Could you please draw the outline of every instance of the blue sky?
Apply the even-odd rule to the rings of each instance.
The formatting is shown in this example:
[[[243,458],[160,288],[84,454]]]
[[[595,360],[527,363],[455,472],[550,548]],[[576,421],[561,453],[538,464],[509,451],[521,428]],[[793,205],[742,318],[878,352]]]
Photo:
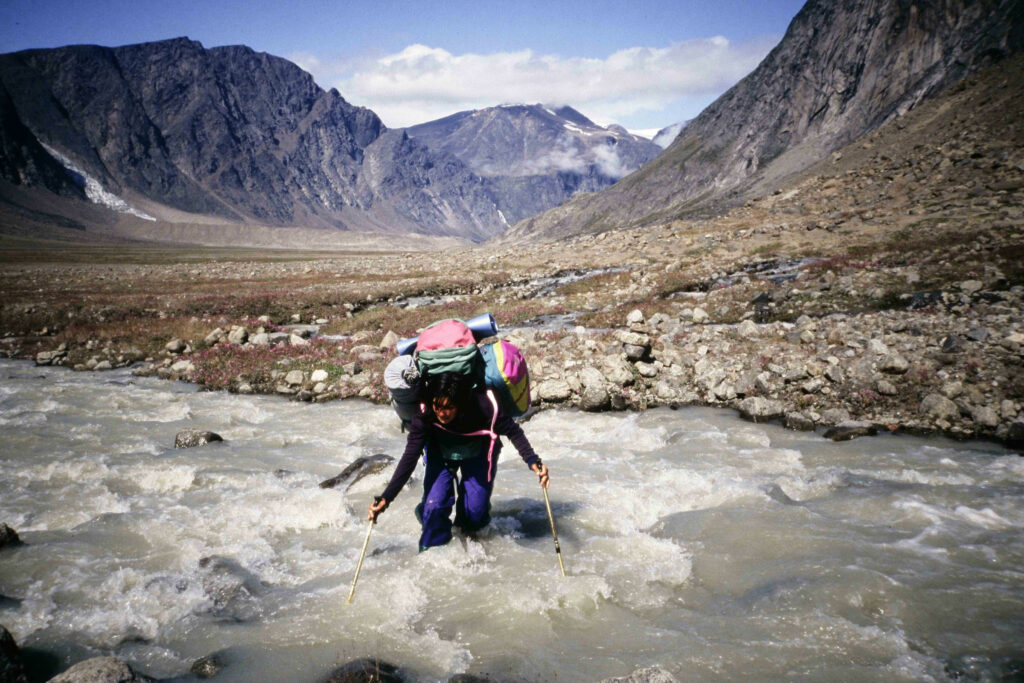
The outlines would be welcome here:
[[[206,47],[240,44],[291,59],[311,72],[322,87],[337,87],[350,102],[375,110],[389,126],[410,125],[458,111],[509,102],[537,102],[572,105],[601,124],[617,122],[633,130],[658,128],[691,117],[754,67],[780,38],[803,3],[799,0],[640,1],[632,3],[593,1],[466,1],[402,2],[395,0],[299,1],[293,2],[105,0],[0,0],[0,52],[86,43],[112,46],[184,36],[203,42]]]

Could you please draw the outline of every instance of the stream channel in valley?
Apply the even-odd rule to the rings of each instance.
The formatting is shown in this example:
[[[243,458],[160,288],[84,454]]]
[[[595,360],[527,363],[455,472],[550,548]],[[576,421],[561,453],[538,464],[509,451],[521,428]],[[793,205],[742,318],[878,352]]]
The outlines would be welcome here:
[[[368,655],[395,663],[409,680],[442,681],[456,671],[516,681],[595,681],[658,665],[682,680],[912,680],[991,679],[1023,670],[1024,652],[1024,458],[995,444],[888,435],[835,444],[817,435],[742,421],[729,411],[700,408],[600,414],[545,410],[523,428],[552,471],[551,498],[569,577],[560,577],[541,491],[508,443],[497,476],[492,525],[480,535],[419,554],[413,508],[419,500],[422,468],[376,526],[352,605],[345,602],[366,530],[365,509],[391,472],[374,473],[345,490],[318,488],[361,455],[400,453],[405,440],[391,409],[357,401],[305,404],[274,397],[202,392],[188,384],[132,377],[129,370],[87,373],[0,360],[0,520],[17,530],[25,544],[0,550],[0,619],[23,648],[55,654],[60,669],[87,657],[113,653],[152,677],[186,679],[193,660],[219,651],[227,664],[218,681],[318,681],[339,664]],[[174,450],[175,434],[187,427],[216,431],[226,442]]]

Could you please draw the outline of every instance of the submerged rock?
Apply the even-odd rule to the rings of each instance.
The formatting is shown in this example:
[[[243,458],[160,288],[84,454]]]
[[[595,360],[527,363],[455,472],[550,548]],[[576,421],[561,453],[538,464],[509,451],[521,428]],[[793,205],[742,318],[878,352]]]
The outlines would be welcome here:
[[[394,462],[394,458],[386,454],[376,454],[368,456],[361,456],[351,463],[339,474],[334,477],[323,481],[319,484],[319,488],[334,488],[347,480],[346,490],[362,478],[382,471]]]
[[[824,436],[834,441],[846,441],[863,436],[875,436],[877,433],[877,429],[873,424],[866,422],[860,422],[851,421],[841,423],[824,431]]]
[[[223,441],[222,437],[214,432],[191,429],[186,429],[177,434],[175,440],[175,448],[190,448],[208,444],[214,442]]]
[[[402,680],[398,673],[398,668],[390,663],[370,658],[364,658],[349,662],[336,669],[327,677],[322,679],[322,683],[398,683]]]
[[[190,673],[199,678],[206,679],[216,677],[227,665],[227,660],[224,654],[220,652],[216,652],[196,660],[190,668]]]
[[[48,683],[148,683],[156,680],[135,672],[127,662],[112,656],[92,658],[76,664],[59,675],[51,679]]]
[[[600,683],[678,683],[678,680],[671,673],[664,669],[659,667],[650,667],[636,670],[627,676],[604,679]]]

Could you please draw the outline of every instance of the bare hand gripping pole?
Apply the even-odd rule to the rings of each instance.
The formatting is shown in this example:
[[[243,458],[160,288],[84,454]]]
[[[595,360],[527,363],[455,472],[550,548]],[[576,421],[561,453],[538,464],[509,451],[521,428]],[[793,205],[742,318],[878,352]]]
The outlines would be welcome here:
[[[358,563],[356,568],[349,595],[346,601],[346,604],[350,604],[354,595],[358,578],[367,550],[373,528],[376,522],[376,519],[370,521]]]
[[[566,576],[556,529],[548,494],[547,489],[542,486],[546,506],[554,542],[555,549],[562,577]]]

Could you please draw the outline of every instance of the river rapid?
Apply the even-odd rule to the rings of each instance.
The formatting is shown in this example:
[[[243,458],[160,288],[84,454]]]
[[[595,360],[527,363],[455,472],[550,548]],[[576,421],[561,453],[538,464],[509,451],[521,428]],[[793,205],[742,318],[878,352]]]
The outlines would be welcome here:
[[[682,680],[910,680],[989,679],[1020,670],[1024,655],[1024,459],[996,445],[894,435],[834,444],[816,435],[742,421],[729,411],[698,408],[627,414],[540,413],[523,428],[552,471],[551,498],[568,575],[561,578],[537,480],[506,444],[496,482],[492,525],[476,538],[457,537],[450,545],[419,554],[413,509],[420,497],[422,468],[375,527],[352,605],[345,604],[367,527],[364,508],[385,483],[391,469],[362,479],[346,491],[317,487],[362,454],[400,454],[404,440],[391,409],[353,401],[305,405],[274,397],[198,392],[191,385],[132,377],[127,370],[87,374],[0,360],[0,520],[17,530],[25,544],[0,550],[0,619],[23,648],[56,654],[58,670],[89,656],[114,653],[151,677],[186,679],[193,660],[220,651],[227,664],[218,681],[316,681],[345,661],[369,655],[398,664],[408,680],[445,680],[456,671],[516,681],[595,681],[657,665]],[[178,430],[213,429],[227,441],[185,450],[172,448]]]

